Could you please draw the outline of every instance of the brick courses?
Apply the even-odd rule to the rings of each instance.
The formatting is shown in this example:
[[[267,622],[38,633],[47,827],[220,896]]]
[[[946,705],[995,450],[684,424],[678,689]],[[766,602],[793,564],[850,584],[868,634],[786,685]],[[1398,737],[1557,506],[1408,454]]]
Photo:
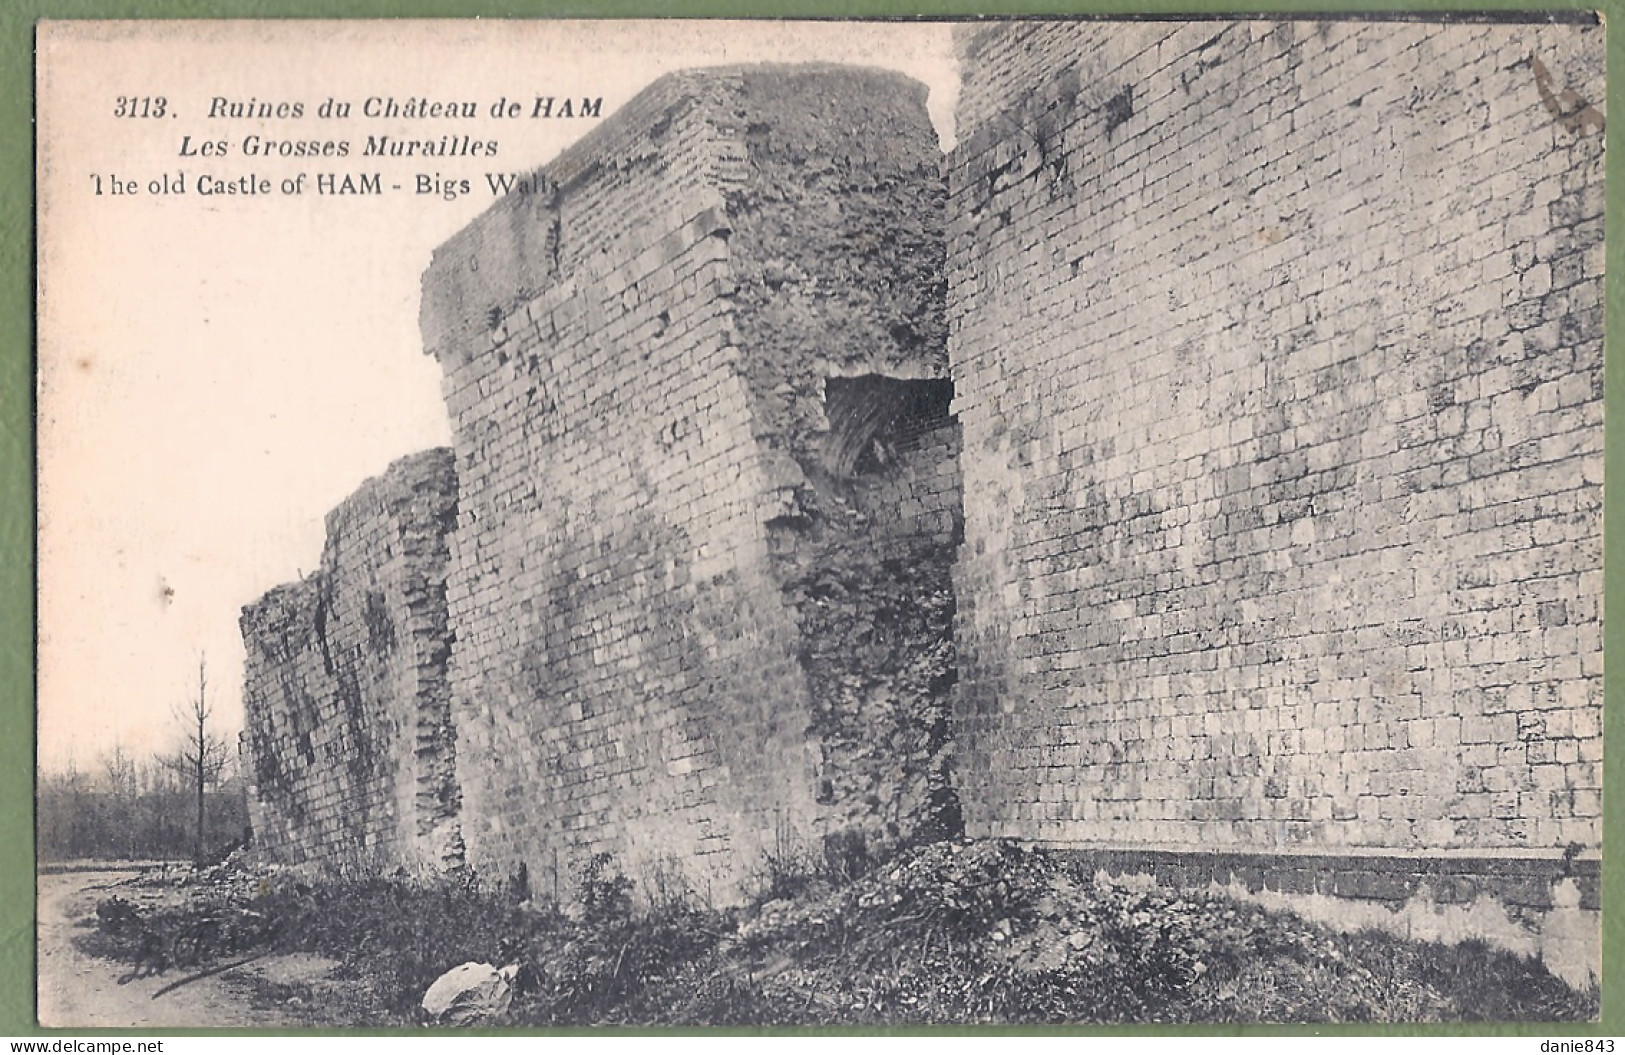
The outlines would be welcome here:
[[[441,871],[462,857],[456,829],[457,799],[447,674],[446,539],[456,513],[456,479],[450,450],[438,449],[402,459],[368,482],[327,517],[327,540],[318,570],[296,583],[279,587],[244,609],[240,622],[246,648],[244,744],[253,786],[250,804],[256,844],[276,859],[296,863],[314,861],[344,874],[359,875],[403,867],[420,874]]]
[[[953,823],[943,680],[953,669],[950,563],[960,528],[956,434],[942,390],[893,437],[911,382],[947,383],[942,271],[944,184],[921,85],[884,72],[805,66],[713,70],[664,77],[441,248],[424,277],[421,320],[426,350],[440,362],[455,435],[459,502],[443,573],[449,707],[460,863],[492,876],[525,872],[557,890],[599,853],[648,884],[679,883],[722,901],[736,897],[769,856],[833,851],[857,857]],[[326,596],[309,583],[275,590],[245,616],[255,757],[268,774],[262,823],[281,853],[350,867],[345,835],[365,826],[392,775],[384,764],[349,782],[289,730],[323,720],[337,743],[372,737],[379,714],[332,710],[324,696],[276,688],[306,677],[311,660],[281,638],[311,639]],[[833,378],[881,393],[860,421],[831,423],[826,388]],[[849,573],[836,620],[807,572],[840,553]],[[837,451],[900,441],[893,463],[859,474]],[[836,647],[854,612],[878,628],[859,657]],[[376,664],[349,652],[321,669],[323,678],[349,683]],[[365,836],[369,861],[382,868],[404,843]]]
[[[966,541],[958,571],[961,661],[959,790],[970,832],[1100,845],[1250,850],[1598,848],[1601,810],[1602,135],[1562,112],[1602,98],[1601,27],[1279,22],[1220,24],[1005,24],[963,31],[958,42],[966,76],[950,173],[950,351],[964,446]]]
[[[605,852],[632,875],[684,882],[717,899],[733,898],[768,854],[817,848],[862,820],[833,789],[802,658],[802,629],[777,559],[823,518],[815,481],[828,427],[825,379],[874,373],[923,378],[945,375],[941,273],[943,183],[921,86],[895,75],[827,66],[708,71],[666,77],[538,175],[539,192],[509,196],[439,251],[424,279],[424,341],[443,366],[464,489],[449,586],[464,837],[474,866],[556,877]],[[866,797],[858,813],[894,811],[892,796]],[[873,828],[898,836],[909,821],[891,815]]]
[[[963,86],[945,193],[920,87],[893,75],[828,67],[735,68],[665,77],[439,250],[423,281],[423,340],[444,369],[460,496],[445,562],[446,717],[431,757],[475,869],[555,882],[599,852],[647,883],[679,882],[720,900],[735,898],[767,855],[822,847],[855,856],[958,829],[1071,847],[1113,871],[1316,898],[1324,896],[1482,920],[1481,897],[1527,934],[1504,939],[1590,969],[1542,913],[1595,913],[1601,808],[1602,138],[1601,29],[1570,24],[998,23],[959,31]],[[329,736],[363,738],[374,713],[332,709],[373,660],[316,672],[314,614],[351,571],[274,591],[245,617],[255,753],[287,769],[256,817],[286,855],[350,862],[353,837],[379,862],[409,844],[375,819],[393,779],[384,766],[346,781],[298,740],[312,713],[338,718]]]

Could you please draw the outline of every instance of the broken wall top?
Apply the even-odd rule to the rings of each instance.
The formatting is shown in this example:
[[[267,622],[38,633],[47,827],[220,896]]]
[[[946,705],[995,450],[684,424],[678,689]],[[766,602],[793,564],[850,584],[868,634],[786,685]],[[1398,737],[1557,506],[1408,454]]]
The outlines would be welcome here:
[[[438,249],[423,278],[420,322],[426,351],[450,371],[486,346],[514,312],[539,294],[633,265],[639,254],[657,252],[658,239],[711,209],[721,218],[785,199],[784,171],[838,186],[855,172],[926,173],[939,180],[940,153],[925,110],[926,86],[900,74],[866,68],[813,64],[726,67],[675,73],[660,78]],[[763,282],[783,282],[767,260],[754,272]],[[905,344],[920,339],[900,326]]]
[[[321,587],[321,578],[335,571],[343,537],[352,530],[378,519],[381,514],[398,522],[419,522],[433,526],[435,534],[444,534],[454,522],[457,497],[457,485],[453,451],[448,448],[435,448],[396,459],[383,473],[369,478],[326,515],[326,540],[318,569],[297,581],[276,586],[243,608],[239,622],[245,640],[250,646],[308,616]]]

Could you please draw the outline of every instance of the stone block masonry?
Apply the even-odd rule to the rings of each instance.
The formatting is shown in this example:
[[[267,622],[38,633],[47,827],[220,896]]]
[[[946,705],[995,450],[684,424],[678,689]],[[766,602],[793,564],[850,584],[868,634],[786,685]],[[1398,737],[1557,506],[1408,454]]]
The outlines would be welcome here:
[[[526,870],[533,882],[560,884],[583,861],[607,852],[633,876],[684,883],[718,900],[733,899],[770,854],[838,848],[862,856],[873,844],[903,839],[947,809],[943,710],[913,706],[942,672],[921,672],[898,632],[868,655],[861,674],[846,656],[818,664],[823,597],[808,592],[807,566],[837,543],[853,556],[854,588],[869,574],[896,586],[889,567],[868,559],[872,519],[858,510],[854,467],[830,451],[886,443],[902,412],[873,413],[845,428],[831,425],[825,384],[860,377],[945,384],[942,266],[944,181],[921,86],[891,73],[826,67],[760,67],[678,74],[659,81],[437,252],[423,283],[424,344],[444,368],[462,491],[449,580],[454,715],[469,864],[486,871]],[[908,633],[933,639],[937,666],[951,659],[950,550],[939,536],[956,532],[957,492],[919,517],[919,546],[933,550],[937,583],[921,603],[890,588],[886,596],[916,616]],[[866,706],[912,761],[896,764],[869,740],[860,752],[845,721]],[[894,511],[871,533],[906,549],[910,532]],[[903,455],[882,476],[916,471]],[[943,399],[933,428],[951,427]]]
[[[327,517],[327,539],[319,569],[297,583],[277,588],[244,610],[240,622],[246,649],[244,745],[252,779],[251,816],[257,845],[274,858],[293,863],[312,861],[344,874],[361,875],[403,867],[418,873],[438,872],[461,861],[447,663],[449,653],[446,600],[447,538],[456,516],[456,479],[451,451],[439,448],[403,459],[363,486]]]
[[[404,461],[335,512],[321,572],[248,608],[250,736],[262,837],[278,854],[363,869],[427,861],[562,889],[598,854],[645,883],[734,901],[773,856],[816,854],[853,868],[895,846],[957,831],[1061,846],[1101,871],[1221,888],[1341,922],[1531,950],[1581,984],[1596,966],[1601,804],[1602,31],[1597,25],[1373,22],[991,23],[960,29],[959,144],[944,171],[919,84],[886,72],[818,66],[719,68],[664,77],[438,250],[423,280],[421,332],[442,371],[456,452]]]
[[[957,570],[960,660],[956,782],[969,832],[1089,847],[1417,855],[1453,851],[1557,861],[1601,849],[1602,37],[1601,26],[1306,22],[1201,24],[1002,24],[963,30],[957,41],[965,77],[950,176],[949,319],[956,410],[963,432],[966,539]]]

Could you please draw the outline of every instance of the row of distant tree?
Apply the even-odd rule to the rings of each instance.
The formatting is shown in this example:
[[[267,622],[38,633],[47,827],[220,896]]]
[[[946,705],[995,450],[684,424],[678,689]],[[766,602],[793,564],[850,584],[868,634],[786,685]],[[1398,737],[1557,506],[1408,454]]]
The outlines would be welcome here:
[[[248,825],[246,783],[236,761],[236,750],[211,727],[212,707],[208,699],[206,667],[200,659],[198,695],[177,711],[176,747],[172,751],[138,758],[118,747],[104,754],[88,772],[72,764],[62,772],[39,774],[36,790],[37,857],[42,861],[91,858],[111,859],[208,859],[221,856],[246,839]]]

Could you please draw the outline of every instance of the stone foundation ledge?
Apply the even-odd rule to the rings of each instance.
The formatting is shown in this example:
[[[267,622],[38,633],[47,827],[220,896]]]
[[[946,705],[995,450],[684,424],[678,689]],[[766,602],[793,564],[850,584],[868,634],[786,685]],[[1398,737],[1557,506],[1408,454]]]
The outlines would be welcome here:
[[[1373,928],[1417,940],[1451,943],[1474,939],[1508,951],[1539,957],[1553,973],[1579,989],[1596,984],[1601,963],[1601,858],[1597,852],[1514,850],[1426,852],[1374,849],[1335,851],[1213,851],[1184,848],[1136,848],[1041,842],[1088,873],[1182,890],[1220,893],[1270,909],[1289,910],[1343,932]]]

